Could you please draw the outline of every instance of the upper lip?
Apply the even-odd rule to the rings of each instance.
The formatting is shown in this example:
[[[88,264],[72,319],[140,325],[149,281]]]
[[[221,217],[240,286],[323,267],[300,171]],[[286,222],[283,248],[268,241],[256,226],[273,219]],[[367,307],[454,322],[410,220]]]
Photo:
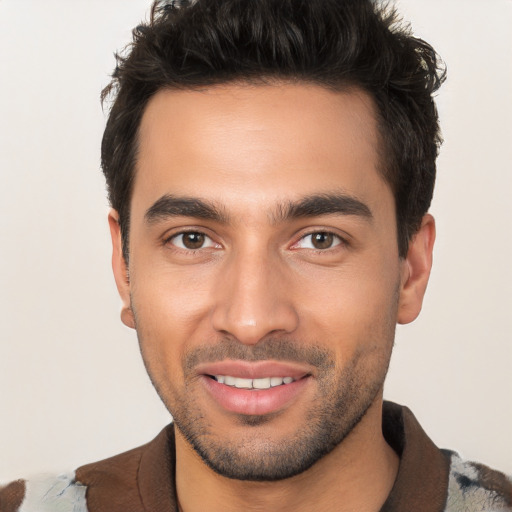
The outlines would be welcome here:
[[[240,378],[253,379],[257,379],[269,377],[291,377],[297,380],[312,373],[311,368],[301,364],[293,362],[263,361],[252,361],[250,362],[238,360],[224,360],[216,362],[199,364],[195,369],[198,374],[215,376],[216,375],[226,375]]]

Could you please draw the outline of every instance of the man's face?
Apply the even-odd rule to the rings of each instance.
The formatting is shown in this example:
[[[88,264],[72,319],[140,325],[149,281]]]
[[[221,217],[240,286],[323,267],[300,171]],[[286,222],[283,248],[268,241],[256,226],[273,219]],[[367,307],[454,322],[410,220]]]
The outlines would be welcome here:
[[[120,284],[121,293],[133,312],[136,327],[145,364],[155,386],[176,421],[178,441],[190,443],[210,467],[229,478],[265,480],[284,478],[305,470],[340,443],[371,407],[379,402],[391,352],[404,278],[404,263],[398,256],[394,201],[389,187],[379,175],[378,137],[371,99],[359,91],[334,93],[317,86],[284,84],[278,87],[229,85],[198,91],[161,91],[150,101],[140,126],[140,143],[131,209],[129,283]]]

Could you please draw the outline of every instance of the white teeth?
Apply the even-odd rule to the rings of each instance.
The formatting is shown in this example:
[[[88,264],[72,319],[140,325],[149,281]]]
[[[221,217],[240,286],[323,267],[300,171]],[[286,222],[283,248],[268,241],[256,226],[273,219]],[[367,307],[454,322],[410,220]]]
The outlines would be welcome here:
[[[294,382],[294,378],[290,377],[270,377],[254,379],[238,378],[230,376],[216,375],[215,378],[219,383],[234,387],[241,389],[252,389],[263,390],[282,385],[285,385]]]
[[[252,389],[252,379],[237,378],[236,377],[234,386],[237,388],[244,389]]]
[[[259,379],[253,379],[252,384],[253,388],[256,389],[267,389],[271,387],[271,379],[269,378],[261,378]]]

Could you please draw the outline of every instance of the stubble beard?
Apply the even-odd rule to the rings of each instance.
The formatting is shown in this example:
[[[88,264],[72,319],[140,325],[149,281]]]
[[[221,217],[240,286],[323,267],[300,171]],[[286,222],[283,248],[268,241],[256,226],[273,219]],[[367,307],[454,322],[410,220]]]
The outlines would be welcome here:
[[[162,400],[172,415],[177,429],[208,467],[220,475],[231,479],[251,481],[274,481],[289,478],[304,472],[341,443],[355,428],[381,393],[389,363],[394,335],[394,324],[387,331],[385,336],[378,336],[371,349],[358,352],[341,372],[336,366],[334,354],[320,346],[303,345],[295,341],[284,339],[267,339],[254,346],[246,346],[230,338],[223,339],[218,345],[199,348],[186,355],[183,361],[185,384],[183,391],[179,392],[152,378],[153,373],[145,357],[145,363],[153,383]],[[262,436],[259,427],[271,425],[274,415],[255,416],[249,415],[238,415],[239,426],[245,426],[246,434],[237,440],[220,436],[206,414],[196,402],[193,387],[197,383],[191,377],[196,363],[221,360],[226,358],[253,361],[270,359],[277,360],[298,361],[311,364],[317,369],[316,376],[317,393],[309,410],[305,411],[304,420],[297,428],[292,436],[284,438],[277,436]]]

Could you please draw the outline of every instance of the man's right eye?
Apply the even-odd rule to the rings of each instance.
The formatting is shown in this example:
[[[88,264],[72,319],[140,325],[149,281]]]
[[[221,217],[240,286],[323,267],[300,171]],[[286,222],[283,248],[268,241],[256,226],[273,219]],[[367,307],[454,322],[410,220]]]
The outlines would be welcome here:
[[[203,233],[199,232],[189,231],[191,232],[185,232],[179,233],[173,236],[169,239],[169,243],[181,249],[186,250],[194,250],[217,246],[212,239]]]

